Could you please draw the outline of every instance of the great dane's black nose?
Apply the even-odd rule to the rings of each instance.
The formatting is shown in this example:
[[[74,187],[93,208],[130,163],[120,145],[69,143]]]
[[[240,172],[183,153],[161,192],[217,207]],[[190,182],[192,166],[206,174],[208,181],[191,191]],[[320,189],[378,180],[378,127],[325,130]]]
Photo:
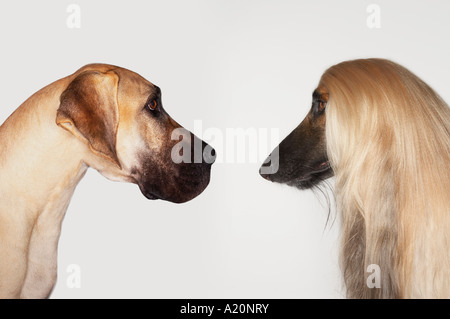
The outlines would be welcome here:
[[[202,147],[203,161],[208,164],[212,164],[215,162],[216,158],[216,152],[214,148],[208,144],[206,142],[202,141]]]
[[[215,162],[216,158],[216,152],[214,148],[210,145],[193,134],[191,132],[191,143],[192,147],[191,158],[191,163],[197,163],[208,164],[212,165]]]

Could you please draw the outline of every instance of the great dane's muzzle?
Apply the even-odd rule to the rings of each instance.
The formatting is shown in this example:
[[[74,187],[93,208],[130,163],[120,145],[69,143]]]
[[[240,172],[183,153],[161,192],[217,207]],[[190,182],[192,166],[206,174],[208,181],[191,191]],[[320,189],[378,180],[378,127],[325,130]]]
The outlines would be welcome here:
[[[214,162],[216,157],[216,152],[210,145],[200,139],[192,133],[181,127],[174,129],[171,135],[172,139],[166,142],[167,146],[163,150],[158,156],[150,156],[148,161],[144,165],[143,173],[138,180],[138,184],[143,195],[149,199],[160,199],[178,203],[182,203],[190,200],[202,193],[204,189],[208,186],[210,178],[211,166]]]

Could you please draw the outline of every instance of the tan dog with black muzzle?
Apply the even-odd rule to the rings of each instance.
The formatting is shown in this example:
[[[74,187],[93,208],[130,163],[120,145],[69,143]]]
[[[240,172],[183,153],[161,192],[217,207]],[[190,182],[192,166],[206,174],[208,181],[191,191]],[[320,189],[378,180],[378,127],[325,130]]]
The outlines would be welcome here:
[[[39,298],[48,297],[56,281],[57,267],[57,247],[62,221],[76,185],[84,175],[88,167],[92,167],[111,180],[136,183],[148,199],[161,199],[179,203],[187,201],[199,195],[209,183],[211,165],[214,161],[215,152],[210,146],[182,128],[162,108],[160,89],[134,72],[111,65],[94,64],[85,66],[74,74],[53,83],[37,92],[21,105],[4,123],[0,129],[0,298]],[[181,161],[172,159],[182,153],[192,161]]]

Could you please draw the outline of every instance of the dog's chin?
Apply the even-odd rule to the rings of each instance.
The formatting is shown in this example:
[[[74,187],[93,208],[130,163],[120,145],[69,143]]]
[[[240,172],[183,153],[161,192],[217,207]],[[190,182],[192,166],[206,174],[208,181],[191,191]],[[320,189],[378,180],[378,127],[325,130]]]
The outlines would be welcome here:
[[[333,172],[328,160],[319,162],[317,165],[311,165],[311,167],[316,167],[313,169],[306,169],[298,170],[294,175],[292,172],[288,173],[284,171],[279,170],[275,173],[271,174],[265,174],[260,172],[263,178],[273,182],[283,184],[303,190],[312,188],[318,185],[325,180],[333,176]]]
[[[208,176],[204,176],[198,180],[180,180],[175,183],[172,183],[173,185],[166,184],[165,187],[156,187],[151,184],[144,185],[139,183],[139,187],[142,193],[147,199],[152,200],[156,200],[158,199],[175,203],[179,204],[187,202],[193,199],[201,194],[205,190],[209,183],[210,178],[208,173]]]
[[[141,191],[144,196],[148,199],[151,200],[155,200],[160,199],[160,197],[153,193],[149,191],[144,189],[144,191],[141,187]]]
[[[286,185],[290,186],[295,187],[302,190],[306,189],[310,189],[320,184],[320,183],[333,176],[333,172],[329,163],[324,161],[318,169],[308,172],[302,175],[285,182]]]
[[[305,177],[294,179],[286,183],[289,186],[297,188],[301,190],[311,189],[312,188],[317,186],[324,181],[329,178],[333,176],[333,173],[330,168],[329,172],[328,170],[324,172],[320,173],[315,173]]]

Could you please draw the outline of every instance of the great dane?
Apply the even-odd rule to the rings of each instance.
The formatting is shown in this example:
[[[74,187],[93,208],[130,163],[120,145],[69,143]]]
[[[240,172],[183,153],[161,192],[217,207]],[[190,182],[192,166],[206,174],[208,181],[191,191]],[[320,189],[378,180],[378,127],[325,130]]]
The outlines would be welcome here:
[[[109,179],[137,184],[144,196],[150,199],[160,199],[178,203],[186,202],[200,194],[209,184],[211,165],[214,161],[215,151],[207,144],[182,127],[169,116],[162,106],[160,89],[136,73],[116,66],[101,64],[91,64],[41,89],[24,102],[0,127],[0,298],[44,298],[49,296],[56,281],[57,267],[57,248],[62,221],[75,188],[90,166]],[[180,155],[193,160],[174,161],[172,157]],[[194,158],[200,147],[200,160]],[[183,147],[172,150],[181,143]]]

